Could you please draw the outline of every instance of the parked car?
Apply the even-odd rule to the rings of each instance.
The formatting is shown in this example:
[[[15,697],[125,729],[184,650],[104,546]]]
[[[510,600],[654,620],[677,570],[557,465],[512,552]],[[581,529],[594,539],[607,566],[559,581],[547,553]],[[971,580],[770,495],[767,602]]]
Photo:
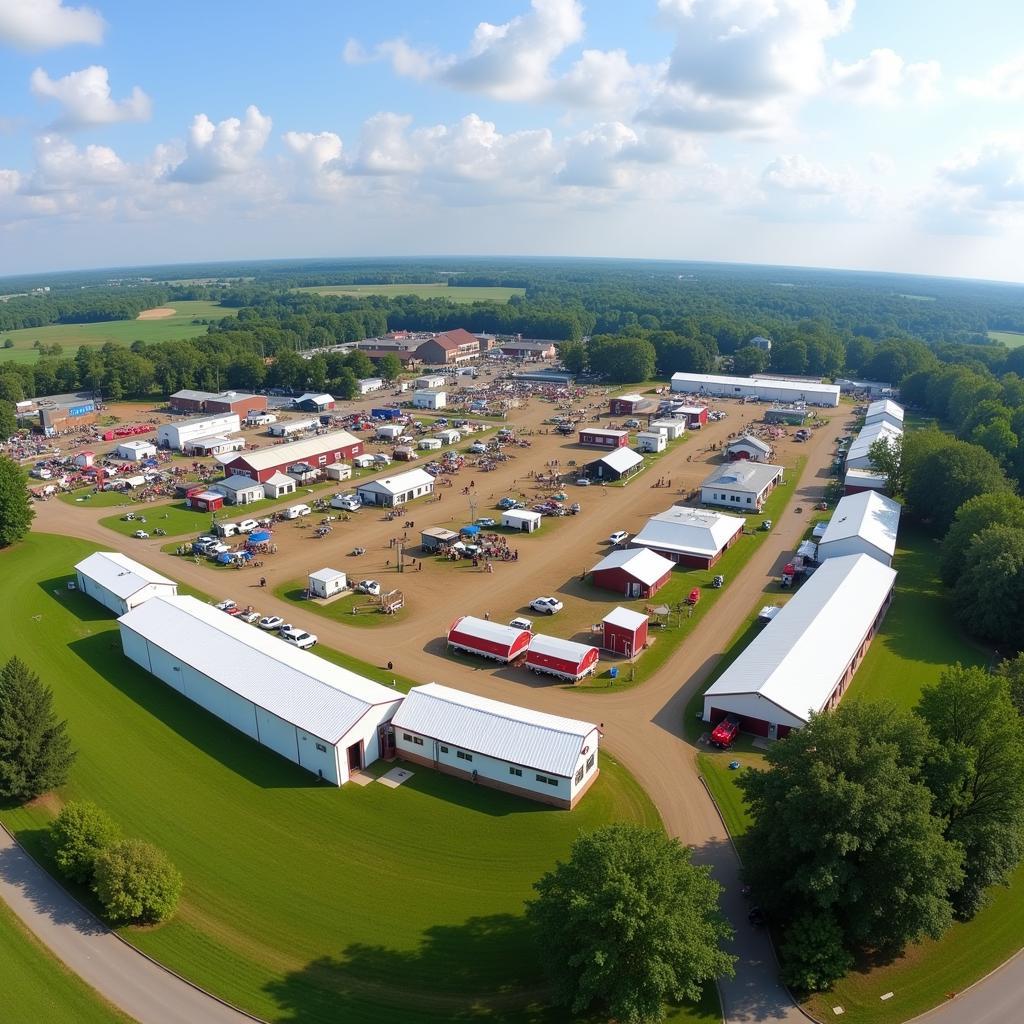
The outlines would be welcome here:
[[[499,509],[508,510],[521,508],[523,504],[521,501],[508,497],[504,497],[497,502]]]
[[[361,507],[361,502],[357,494],[353,492],[349,494],[339,494],[334,496],[331,501],[331,507],[352,512],[359,510]]]
[[[630,429],[635,429],[641,426],[640,421],[634,418],[632,418],[625,421],[624,427]]]
[[[381,587],[378,581],[372,580],[363,580],[356,584],[355,591],[372,596],[379,596],[381,592]]]
[[[475,442],[469,446],[468,451],[473,454],[482,454],[486,453],[487,449],[485,444],[481,442]]]
[[[383,453],[375,453],[373,456],[374,463],[378,465],[382,465],[386,466],[391,464],[391,457]]]
[[[239,532],[243,534],[247,534],[257,529],[259,525],[257,521],[253,519],[247,519],[241,521],[238,525]]]
[[[533,622],[531,619],[524,617],[516,617],[509,622],[509,626],[514,628],[532,631],[533,627]]]
[[[149,539],[150,534],[144,530],[138,530],[134,532],[134,537],[140,539]]]
[[[712,588],[718,589],[724,586],[725,581],[725,577],[722,575],[717,575],[713,577],[711,584]]]
[[[497,525],[496,520],[490,517],[480,517],[476,520],[476,524],[482,527],[493,527]]]
[[[284,624],[284,620],[279,616],[268,616],[260,619],[257,624],[259,628],[269,631],[277,630]]]
[[[576,479],[575,483],[579,486],[590,486],[591,482],[589,478],[583,477]]]
[[[260,613],[256,611],[249,612],[240,612],[236,618],[249,624],[256,624],[260,619]]]
[[[690,593],[687,599],[687,603],[694,607],[699,602],[701,595],[700,588],[693,588]]]
[[[530,602],[530,607],[535,611],[551,615],[555,614],[563,609],[563,603],[555,598],[554,597],[539,597]]]
[[[240,611],[235,601],[230,599],[225,599],[215,605],[217,609],[225,612],[231,615],[237,615]]]
[[[318,639],[317,636],[297,628],[288,628],[280,631],[280,637],[286,642],[301,649],[309,649],[316,645]]]
[[[773,523],[772,519],[766,519],[761,522],[761,530],[767,531],[771,530]]]
[[[629,535],[626,531],[619,530],[612,533],[606,542],[613,545],[618,545],[626,541]]]
[[[737,716],[729,714],[721,720],[712,731],[710,738],[711,744],[720,749],[729,749],[739,733],[740,722]]]

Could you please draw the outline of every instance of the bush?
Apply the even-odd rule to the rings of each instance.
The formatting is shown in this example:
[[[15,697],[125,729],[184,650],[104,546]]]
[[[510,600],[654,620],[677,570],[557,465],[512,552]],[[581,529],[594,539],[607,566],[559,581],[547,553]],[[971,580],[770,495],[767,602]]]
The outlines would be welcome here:
[[[182,877],[163,851],[141,840],[120,840],[96,854],[94,870],[94,890],[112,921],[130,921],[142,923],[157,923],[168,919],[174,913],[183,887]]]
[[[788,928],[780,949],[783,982],[799,992],[811,992],[827,990],[853,967],[853,958],[845,948],[843,932],[832,916],[825,914],[801,916]]]
[[[75,882],[88,883],[93,879],[94,865],[97,855],[121,838],[119,827],[106,813],[89,801],[67,804],[50,826],[51,838],[55,847],[55,862],[63,875]]]

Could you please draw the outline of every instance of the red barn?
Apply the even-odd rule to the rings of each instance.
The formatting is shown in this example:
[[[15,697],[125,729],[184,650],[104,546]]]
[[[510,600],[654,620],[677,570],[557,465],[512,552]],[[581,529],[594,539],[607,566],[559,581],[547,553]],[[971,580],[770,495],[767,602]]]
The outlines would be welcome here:
[[[611,398],[609,404],[609,411],[611,415],[645,415],[657,412],[658,403],[652,399],[646,398],[638,394],[630,394]]]
[[[628,445],[629,431],[604,429],[600,428],[586,428],[579,431],[579,444],[589,446],[605,448],[611,448],[624,447]]]
[[[346,431],[336,431],[283,444],[270,446],[251,451],[232,453],[217,456],[217,460],[224,468],[226,476],[238,475],[247,476],[263,484],[277,473],[287,473],[289,468],[299,463],[305,463],[317,469],[341,462],[349,462],[364,451],[364,443]]]
[[[224,505],[224,496],[217,492],[203,490],[196,494],[189,496],[186,500],[185,504],[195,510],[206,512],[213,512],[222,509]]]
[[[708,408],[705,406],[677,406],[673,411],[673,415],[685,419],[688,429],[699,429],[708,423]]]
[[[595,670],[600,653],[596,647],[550,636],[535,634],[530,641],[526,654],[525,665],[534,672],[547,674],[577,682]]]
[[[528,647],[532,634],[529,630],[503,625],[471,616],[460,616],[449,629],[447,640],[449,647],[496,660],[505,663],[511,662],[521,655]]]
[[[219,395],[212,396],[206,400],[204,412],[214,414],[227,414],[234,413],[244,420],[247,416],[265,413],[268,407],[266,396],[243,393],[226,392]]]
[[[648,616],[630,609],[618,606],[602,620],[603,630],[603,641],[602,645],[605,649],[631,658],[646,646],[648,637]]]
[[[596,586],[613,591],[628,598],[649,598],[668,582],[675,562],[647,548],[616,550],[612,552],[591,569],[592,583]]]

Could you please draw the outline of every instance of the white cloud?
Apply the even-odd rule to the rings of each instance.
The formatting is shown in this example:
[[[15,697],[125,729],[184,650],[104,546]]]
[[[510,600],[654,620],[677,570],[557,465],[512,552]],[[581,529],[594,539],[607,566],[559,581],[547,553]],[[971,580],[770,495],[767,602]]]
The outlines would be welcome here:
[[[364,175],[393,175],[408,174],[419,168],[420,155],[411,149],[406,132],[412,121],[411,116],[387,112],[381,112],[370,117],[363,123],[357,155],[352,166],[353,173]]]
[[[764,187],[770,190],[809,195],[835,195],[843,189],[843,177],[820,163],[811,161],[801,155],[785,155],[777,158],[764,169],[761,180]]]
[[[952,185],[967,189],[976,203],[988,206],[997,206],[1001,204],[1015,204],[1024,202],[1024,139],[1016,136],[993,140],[978,148],[965,150],[939,169],[940,178]]]
[[[20,172],[14,169],[0,169],[0,196],[9,196],[18,192],[21,186],[22,178]]]
[[[137,85],[128,97],[119,101],[112,98],[107,67],[93,65],[54,80],[41,67],[34,70],[30,79],[31,90],[37,97],[55,100],[64,108],[54,127],[65,129],[130,121],[147,121],[151,114],[151,100]]]
[[[35,171],[24,187],[25,193],[36,194],[58,191],[72,191],[88,186],[111,185],[123,182],[132,174],[129,166],[109,147],[90,144],[81,148],[60,135],[43,135],[35,140]]]
[[[981,77],[972,78],[966,77],[958,79],[957,84],[958,90],[964,94],[976,98],[1004,101],[1018,101],[1024,98],[1024,54],[993,67]]]
[[[0,43],[6,43],[20,49],[37,50],[60,47],[77,43],[98,44],[102,42],[105,25],[102,16],[91,8],[65,6],[61,0],[3,0],[0,4]]]
[[[896,171],[896,163],[891,156],[881,153],[873,152],[868,154],[868,166],[872,173],[883,177],[891,175]]]
[[[343,144],[341,138],[333,132],[297,132],[291,131],[283,134],[282,138],[290,164],[297,177],[297,186],[293,193],[300,199],[335,198],[342,192],[346,183],[343,159]]]
[[[655,69],[642,65],[632,65],[625,50],[606,51],[587,48],[565,74],[552,83],[549,89],[550,98],[563,102],[569,106],[581,108],[626,108],[635,106],[650,89],[655,79],[664,74],[664,68]]]
[[[870,219],[887,209],[882,192],[876,185],[868,184],[850,167],[835,168],[798,154],[784,154],[775,158],[762,171],[758,185],[759,197],[742,209],[766,221],[785,222],[820,222],[835,223]]]
[[[834,60],[831,67],[831,78],[839,93],[863,103],[892,104],[905,97],[920,102],[932,101],[938,97],[938,83],[941,77],[941,67],[935,60],[908,64],[899,54],[888,48],[874,49],[867,57],[848,65]]]
[[[189,130],[185,158],[171,170],[168,176],[170,180],[195,184],[213,181],[224,177],[242,174],[252,167],[267,142],[272,126],[272,119],[264,114],[254,105],[249,105],[243,119],[231,117],[214,124],[204,113],[196,115]]]

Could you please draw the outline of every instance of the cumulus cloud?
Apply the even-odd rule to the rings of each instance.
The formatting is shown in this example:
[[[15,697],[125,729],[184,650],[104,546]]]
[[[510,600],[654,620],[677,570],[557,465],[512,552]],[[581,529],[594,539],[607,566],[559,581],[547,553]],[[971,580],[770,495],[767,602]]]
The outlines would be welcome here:
[[[56,100],[61,106],[63,111],[53,127],[64,129],[129,121],[147,121],[151,114],[151,100],[138,86],[133,87],[130,97],[116,101],[112,96],[107,67],[93,65],[54,80],[41,67],[34,70],[30,78],[31,91],[39,98]]]
[[[200,184],[243,173],[251,168],[263,149],[270,135],[273,120],[264,114],[254,105],[249,105],[242,119],[231,117],[214,124],[204,113],[196,115],[189,130],[184,159],[169,171],[169,180],[193,184]]]
[[[70,191],[90,186],[119,184],[130,176],[130,168],[111,147],[91,144],[81,148],[60,135],[49,134],[38,137],[35,143],[35,170],[23,189],[28,194],[39,194],[60,191]]]
[[[980,147],[962,151],[956,158],[940,167],[939,178],[950,184],[968,190],[976,203],[990,207],[1005,204],[1015,204],[1024,202],[1024,139],[1009,137],[992,141]]]
[[[326,131],[317,133],[288,131],[282,135],[287,157],[298,180],[294,193],[300,198],[334,198],[340,194],[345,184],[345,171],[343,159],[343,142],[336,133]]]
[[[25,50],[39,50],[59,47],[77,43],[98,44],[102,41],[105,24],[99,13],[90,8],[65,6],[61,0],[4,0],[0,5],[0,42]]]
[[[850,167],[834,168],[800,154],[784,154],[775,158],[763,169],[757,186],[758,196],[743,209],[765,221],[788,222],[838,222],[868,219],[881,211],[883,196],[877,186],[866,182]]]
[[[899,54],[888,48],[874,49],[867,57],[849,64],[834,60],[831,67],[831,79],[839,93],[864,103],[892,104],[903,98],[926,103],[938,98],[938,83],[941,77],[941,66],[935,61],[908,63]]]
[[[986,73],[979,77],[964,77],[957,80],[957,87],[960,92],[971,97],[1001,101],[1018,101],[1024,98],[1024,54],[1011,60],[994,66]]]

